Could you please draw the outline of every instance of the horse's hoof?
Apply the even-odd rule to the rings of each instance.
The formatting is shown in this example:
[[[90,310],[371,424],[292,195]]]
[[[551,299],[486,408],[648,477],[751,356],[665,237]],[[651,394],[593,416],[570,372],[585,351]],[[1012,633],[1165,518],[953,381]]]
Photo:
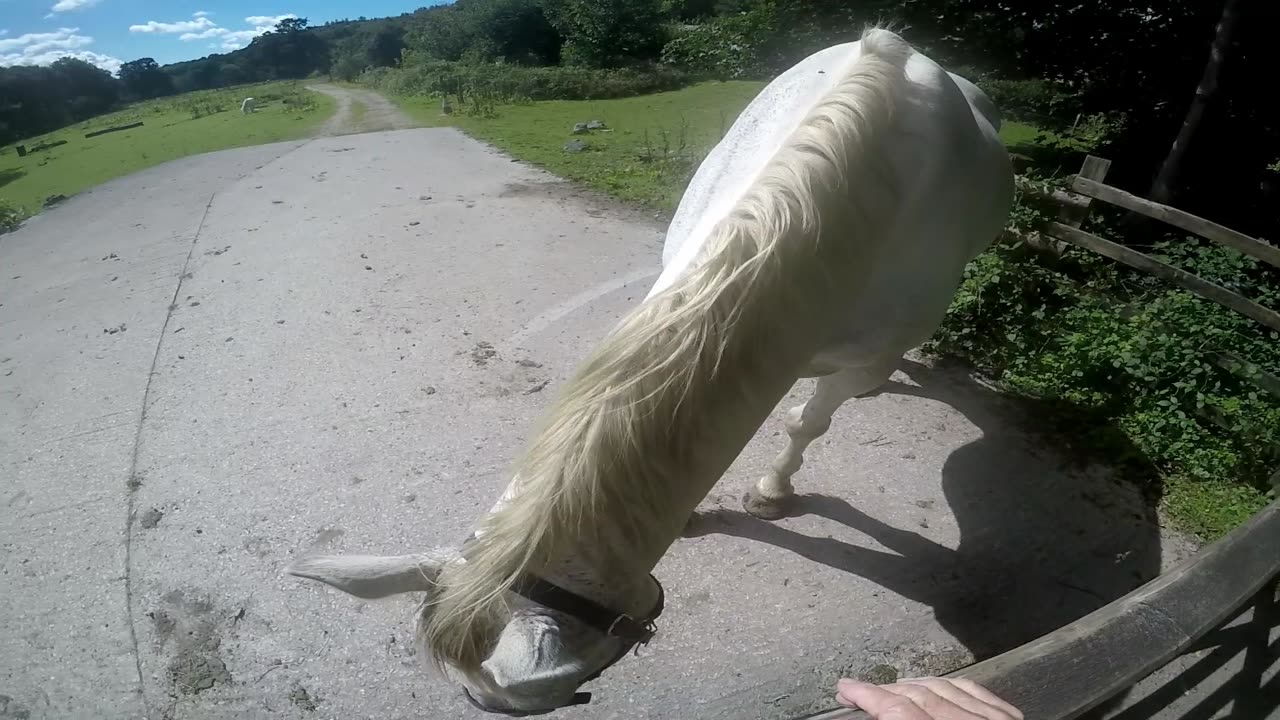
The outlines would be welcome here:
[[[768,521],[775,521],[786,517],[794,502],[796,495],[789,495],[778,498],[765,498],[753,489],[743,496],[743,507],[747,513],[757,518]]]

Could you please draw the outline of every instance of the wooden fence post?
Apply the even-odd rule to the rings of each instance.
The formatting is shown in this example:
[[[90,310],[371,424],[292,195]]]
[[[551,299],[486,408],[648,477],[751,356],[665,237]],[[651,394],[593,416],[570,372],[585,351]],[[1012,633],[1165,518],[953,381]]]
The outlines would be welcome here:
[[[1098,182],[1103,182],[1109,170],[1111,163],[1108,159],[1087,155],[1077,176]],[[1064,205],[1059,212],[1059,222],[1072,227],[1079,228],[1091,211],[1092,200],[1088,198],[1083,207]]]

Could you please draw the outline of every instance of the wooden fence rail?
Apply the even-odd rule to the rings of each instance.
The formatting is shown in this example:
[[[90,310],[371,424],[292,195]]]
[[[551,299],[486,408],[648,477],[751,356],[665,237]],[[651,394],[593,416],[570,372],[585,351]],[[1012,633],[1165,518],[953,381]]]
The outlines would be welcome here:
[[[1073,181],[1072,188],[1077,193],[1121,207],[1164,222],[1226,246],[1280,269],[1280,248],[1267,244],[1231,229],[1171,207],[1143,199],[1121,190],[1078,175]]]
[[[1270,329],[1280,331],[1280,313],[1228,289],[1139,252],[1081,230],[1080,225],[1089,212],[1091,199],[1103,201],[1169,224],[1230,248],[1280,269],[1280,248],[1181,210],[1140,198],[1102,182],[1109,167],[1109,161],[1088,155],[1079,175],[1073,179],[1072,190],[1079,195],[1073,197],[1059,190],[1048,197],[1062,205],[1062,222],[1051,223],[1046,229],[1048,237],[1093,251],[1171,283],[1250,318]]]
[[[956,671],[947,677],[968,678],[986,687],[1023,711],[1026,720],[1071,720],[1109,700],[1183,654],[1255,598],[1261,607],[1274,598],[1280,573],[1280,499],[1237,528],[1180,565],[1129,594],[1056,631],[1003,654]],[[866,713],[840,707],[795,720],[866,720]]]
[[[1271,329],[1280,331],[1280,314],[1221,286],[1144,254],[1062,223],[1050,223],[1047,230],[1050,236],[1090,250],[1179,286],[1201,297],[1212,301],[1250,318]]]

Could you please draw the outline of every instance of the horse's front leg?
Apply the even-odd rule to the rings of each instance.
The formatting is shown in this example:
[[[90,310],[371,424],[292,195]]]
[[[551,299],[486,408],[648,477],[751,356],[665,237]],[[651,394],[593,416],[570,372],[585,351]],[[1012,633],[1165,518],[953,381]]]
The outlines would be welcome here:
[[[795,495],[791,477],[802,467],[804,450],[815,440],[829,430],[833,415],[839,407],[849,399],[869,393],[884,384],[893,373],[894,363],[881,366],[849,368],[819,378],[813,396],[804,404],[791,409],[786,416],[785,425],[789,441],[774,461],[771,469],[743,499],[745,510],[752,515],[767,520],[775,520],[785,516]]]

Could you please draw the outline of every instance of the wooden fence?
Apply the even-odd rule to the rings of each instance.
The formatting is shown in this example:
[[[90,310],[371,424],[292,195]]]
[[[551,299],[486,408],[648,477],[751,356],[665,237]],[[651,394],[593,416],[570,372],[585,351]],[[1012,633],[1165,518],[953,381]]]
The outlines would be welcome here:
[[[1269,644],[1269,632],[1280,623],[1280,500],[1275,501],[1241,526],[1169,572],[1071,624],[1020,647],[952,673],[949,677],[970,678],[994,691],[1023,711],[1027,720],[1073,720],[1113,698],[1182,655],[1201,646],[1212,633],[1252,607],[1255,636],[1246,649],[1246,677],[1233,688],[1241,693],[1261,689],[1263,675],[1280,650]],[[1169,206],[1154,203],[1102,183],[1111,162],[1090,155],[1071,186],[1075,194],[1058,192],[1050,197],[1061,205],[1061,216],[1047,227],[1046,234],[1055,241],[1076,245],[1133,267],[1237,312],[1270,329],[1280,331],[1280,314],[1220,285],[1080,229],[1095,199],[1170,224],[1280,268],[1279,248]],[[1226,353],[1213,353],[1216,365],[1247,378],[1264,391],[1280,397],[1280,377]],[[868,717],[863,713],[841,707],[796,720],[856,720]],[[1280,708],[1235,706],[1231,717],[1264,719]],[[1265,694],[1278,695],[1272,680]],[[1280,489],[1280,469],[1271,478]]]
[[[1276,501],[1238,528],[1182,564],[1136,590],[1069,625],[1011,651],[954,672],[949,677],[972,679],[1019,708],[1027,720],[1072,720],[1112,698],[1190,650],[1252,602],[1254,628],[1266,639],[1268,630],[1280,623],[1276,597],[1280,567],[1280,501]],[[797,720],[866,720],[866,714],[841,707]],[[1264,643],[1247,648],[1246,665],[1266,664],[1275,651]],[[1233,717],[1262,719],[1270,716],[1264,707],[1255,715],[1240,709]]]

